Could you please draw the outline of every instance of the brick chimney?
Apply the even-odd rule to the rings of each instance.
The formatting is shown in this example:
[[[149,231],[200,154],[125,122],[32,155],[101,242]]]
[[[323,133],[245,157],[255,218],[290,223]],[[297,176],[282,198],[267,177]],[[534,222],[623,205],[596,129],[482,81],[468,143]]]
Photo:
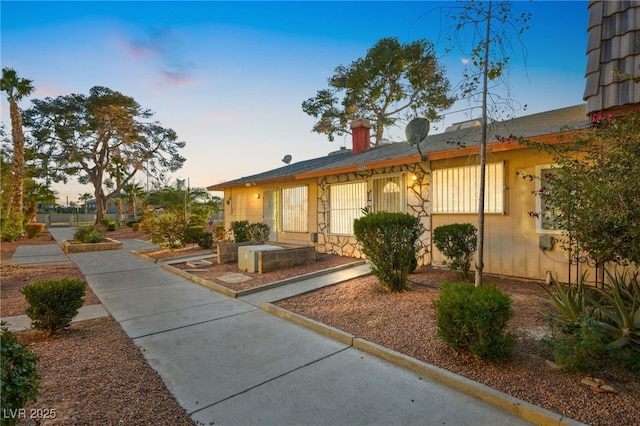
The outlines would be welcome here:
[[[367,119],[360,118],[353,121],[350,126],[352,131],[352,154],[358,154],[367,151],[370,147],[370,130],[372,127],[370,123]]]

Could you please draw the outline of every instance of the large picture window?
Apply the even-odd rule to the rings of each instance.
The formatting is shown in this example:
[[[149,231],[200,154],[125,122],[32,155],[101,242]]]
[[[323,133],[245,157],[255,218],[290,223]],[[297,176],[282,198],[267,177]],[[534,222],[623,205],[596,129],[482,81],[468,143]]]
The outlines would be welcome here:
[[[480,165],[432,170],[432,214],[474,214],[478,212]],[[491,213],[504,214],[505,210],[504,203],[504,162],[486,164],[485,183],[485,194],[484,213]]]
[[[406,191],[406,186],[403,175],[393,176],[377,177],[372,179],[373,199],[373,212],[379,212],[383,211],[390,212],[406,212],[406,203],[405,199]]]
[[[308,190],[307,186],[297,186],[299,187],[282,188],[281,193],[282,230],[288,232],[308,232]]]
[[[354,183],[331,185],[329,189],[329,196],[330,212],[329,223],[330,233],[348,235],[353,235],[353,223],[355,219],[363,216],[362,209],[367,206],[367,186],[366,182],[356,182]]]

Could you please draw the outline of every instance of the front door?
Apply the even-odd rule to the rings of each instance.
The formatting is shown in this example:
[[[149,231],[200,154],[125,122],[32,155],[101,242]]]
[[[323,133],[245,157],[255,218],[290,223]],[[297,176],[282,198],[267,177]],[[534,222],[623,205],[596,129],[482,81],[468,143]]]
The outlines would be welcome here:
[[[263,223],[268,225],[270,230],[268,241],[277,241],[277,190],[265,190],[263,193]]]

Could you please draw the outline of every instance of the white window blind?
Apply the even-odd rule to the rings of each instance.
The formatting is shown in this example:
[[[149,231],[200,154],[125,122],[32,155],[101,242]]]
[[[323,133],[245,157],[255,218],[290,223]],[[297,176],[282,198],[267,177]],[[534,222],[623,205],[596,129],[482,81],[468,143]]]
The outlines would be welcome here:
[[[398,175],[394,176],[390,176],[374,178],[373,181],[373,210],[376,212],[384,211],[389,212],[404,212],[406,208],[405,196],[406,192],[406,187],[403,175]]]
[[[330,200],[330,213],[329,224],[331,233],[338,234],[353,235],[353,223],[355,219],[361,217],[363,214],[361,209],[367,206],[367,187],[366,182],[357,182],[354,183],[331,185],[329,194]]]
[[[433,170],[432,175],[432,213],[451,214],[457,213],[461,214],[472,213],[477,213],[478,209],[480,170],[480,165]],[[486,164],[484,212],[504,214],[504,162]]]
[[[281,193],[282,230],[286,232],[308,232],[308,190],[307,186],[298,186],[300,187],[282,188]]]

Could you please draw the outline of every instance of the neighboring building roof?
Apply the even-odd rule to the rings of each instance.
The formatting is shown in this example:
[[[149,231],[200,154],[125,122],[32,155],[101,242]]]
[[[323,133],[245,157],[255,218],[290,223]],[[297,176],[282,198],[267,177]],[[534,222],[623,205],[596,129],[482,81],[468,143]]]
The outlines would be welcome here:
[[[591,0],[588,5],[589,11],[586,79],[586,85],[583,99],[587,102],[587,114],[640,103],[640,84],[621,77],[613,71],[618,71],[636,78],[640,76],[640,1],[595,1]]]
[[[280,182],[354,171],[417,163],[422,161],[416,147],[403,142],[378,145],[356,156],[349,150],[344,149],[326,156],[304,161],[262,173],[206,187],[209,190],[222,190],[229,187],[245,186],[260,183]],[[585,104],[574,106],[489,124],[487,139],[488,144],[500,144],[502,150],[521,148],[517,143],[506,145],[502,139],[514,136],[531,138],[557,134],[567,130],[584,128],[589,125]],[[468,127],[429,136],[420,146],[423,155],[431,159],[437,159],[437,154],[449,156],[468,155],[468,151],[460,147],[476,148],[480,145],[481,127]]]

